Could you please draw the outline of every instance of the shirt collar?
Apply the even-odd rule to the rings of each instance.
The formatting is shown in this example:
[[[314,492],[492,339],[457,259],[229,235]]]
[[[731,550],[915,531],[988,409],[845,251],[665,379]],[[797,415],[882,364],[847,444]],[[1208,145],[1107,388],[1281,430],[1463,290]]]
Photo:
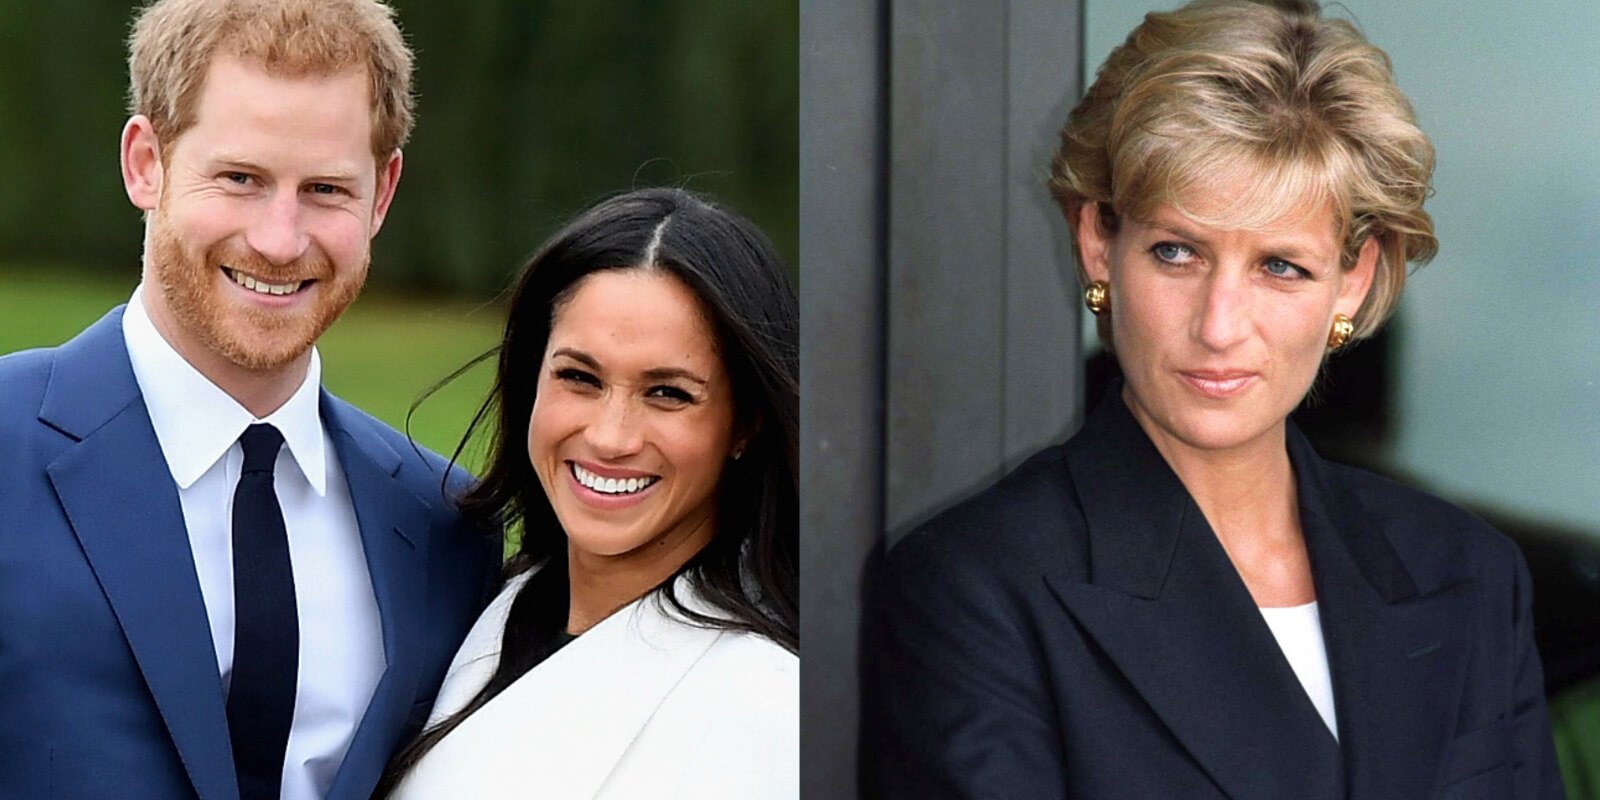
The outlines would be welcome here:
[[[156,329],[142,302],[142,284],[134,292],[123,316],[123,333],[135,377],[145,401],[155,433],[171,474],[179,489],[188,489],[226,453],[249,425],[259,422],[273,424],[282,434],[292,459],[318,496],[326,495],[326,450],[319,407],[320,355],[313,347],[307,374],[295,392],[279,409],[260,420],[186,361]]]

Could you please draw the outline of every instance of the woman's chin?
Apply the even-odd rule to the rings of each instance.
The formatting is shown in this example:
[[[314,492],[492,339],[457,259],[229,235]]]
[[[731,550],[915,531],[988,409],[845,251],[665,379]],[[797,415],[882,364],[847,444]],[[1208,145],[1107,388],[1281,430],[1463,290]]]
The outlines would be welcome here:
[[[1182,445],[1189,449],[1211,453],[1223,453],[1240,450],[1261,441],[1263,436],[1281,428],[1286,417],[1244,408],[1223,409],[1184,409],[1153,419],[1156,431],[1149,430],[1150,425],[1146,425],[1147,433]]]

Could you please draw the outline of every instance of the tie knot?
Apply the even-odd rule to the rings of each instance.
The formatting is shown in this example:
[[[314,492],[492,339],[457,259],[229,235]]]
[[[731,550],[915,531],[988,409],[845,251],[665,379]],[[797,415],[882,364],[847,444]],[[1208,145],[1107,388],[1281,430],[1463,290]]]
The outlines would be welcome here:
[[[271,424],[255,424],[248,427],[239,439],[244,455],[243,473],[260,472],[272,473],[278,453],[284,441],[280,432]]]

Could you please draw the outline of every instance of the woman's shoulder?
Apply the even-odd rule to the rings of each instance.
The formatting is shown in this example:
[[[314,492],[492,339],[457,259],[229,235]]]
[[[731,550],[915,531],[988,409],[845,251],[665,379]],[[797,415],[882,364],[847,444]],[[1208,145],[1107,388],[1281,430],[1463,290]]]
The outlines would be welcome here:
[[[755,682],[771,688],[782,688],[791,684],[798,686],[799,657],[766,637],[753,633],[738,631],[723,631],[709,650],[704,662],[716,670],[735,674],[752,676]]]
[[[695,683],[704,688],[707,708],[726,714],[725,720],[734,727],[754,730],[775,729],[788,736],[790,728],[799,724],[799,657],[764,636],[746,632],[723,631],[694,668]]]
[[[634,740],[626,765],[608,780],[609,797],[798,797],[799,729],[799,659],[765,637],[743,632],[716,631],[715,639],[652,714],[645,730]]]
[[[761,696],[798,690],[799,657],[766,636],[731,628],[713,628],[689,619],[662,594],[647,599],[640,606],[656,623],[660,630],[675,631],[683,646],[702,651],[693,663],[689,683],[719,703],[719,697],[738,704],[743,697]],[[687,577],[679,576],[671,594],[688,610],[705,617],[728,620],[728,614],[706,600]],[[652,644],[660,644],[660,639],[652,638]]]
[[[1520,550],[1511,539],[1472,512],[1421,489],[1359,468],[1328,462],[1327,478],[1334,491],[1333,504],[1345,504],[1359,512],[1350,516],[1351,524],[1369,525],[1380,531],[1417,578],[1433,575],[1441,577],[1496,575],[1509,579],[1522,562]]]
[[[885,558],[884,567],[889,573],[930,576],[948,571],[991,579],[998,576],[1032,574],[1041,563],[1068,564],[1083,550],[1087,530],[1069,468],[1067,447],[1056,445],[1037,452],[998,481],[930,516],[896,541]],[[959,577],[947,573],[937,583]]]

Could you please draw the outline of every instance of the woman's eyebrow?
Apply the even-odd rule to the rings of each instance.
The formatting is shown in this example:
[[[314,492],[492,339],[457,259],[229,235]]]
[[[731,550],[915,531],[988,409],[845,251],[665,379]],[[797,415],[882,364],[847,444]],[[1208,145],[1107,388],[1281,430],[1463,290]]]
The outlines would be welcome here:
[[[674,367],[658,367],[647,370],[642,374],[649,380],[661,380],[682,379],[697,383],[703,386],[709,383],[708,379],[686,369]]]
[[[568,347],[564,347],[556,350],[551,353],[552,358],[564,356],[580,362],[593,369],[599,370],[601,366],[600,362],[592,356],[582,351]]]

